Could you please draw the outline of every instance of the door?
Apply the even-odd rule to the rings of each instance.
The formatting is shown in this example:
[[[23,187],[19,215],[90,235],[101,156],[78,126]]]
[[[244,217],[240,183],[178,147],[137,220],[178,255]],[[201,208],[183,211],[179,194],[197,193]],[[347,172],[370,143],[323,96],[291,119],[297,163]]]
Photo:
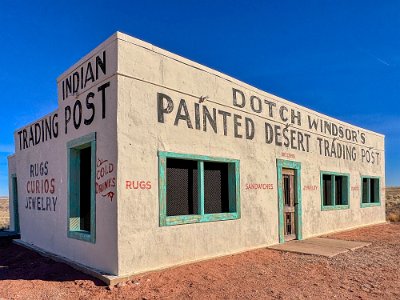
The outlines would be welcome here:
[[[18,204],[18,193],[17,178],[14,174],[12,177],[12,186],[13,208],[14,226],[14,231],[17,233],[21,232],[20,231],[19,219]]]
[[[290,169],[282,168],[282,180],[283,202],[283,215],[284,237],[284,241],[292,240],[297,238],[296,233],[295,211],[296,209],[296,187],[295,169]]]

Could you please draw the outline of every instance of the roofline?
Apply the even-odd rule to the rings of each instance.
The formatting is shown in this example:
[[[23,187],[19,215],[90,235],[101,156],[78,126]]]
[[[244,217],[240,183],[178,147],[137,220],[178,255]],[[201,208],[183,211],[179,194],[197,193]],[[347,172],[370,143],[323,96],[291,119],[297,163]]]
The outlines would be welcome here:
[[[303,106],[291,101],[267,92],[253,86],[223,73],[171,52],[163,49],[152,44],[133,37],[127,34],[117,31],[70,67],[59,76],[57,78],[57,83],[64,79],[64,78],[81,65],[89,60],[99,52],[103,48],[107,46],[114,41],[118,40],[129,43],[156,53],[181,63],[218,77],[235,84],[245,89],[252,91],[260,96],[267,97],[276,101],[279,101],[312,114],[337,122],[344,126],[356,127],[363,130],[367,133],[385,138],[385,135],[338,119],[310,108]]]
[[[18,132],[27,127],[31,126],[41,120],[59,111],[57,108],[56,110],[54,110],[39,118],[33,121],[28,123],[25,125],[14,130],[13,134],[15,135]]]
[[[228,81],[236,84],[246,89],[263,96],[271,98],[275,100],[283,102],[295,107],[306,111],[313,114],[318,114],[318,117],[322,117],[338,122],[342,125],[360,128],[361,129],[368,133],[382,137],[385,137],[385,135],[338,119],[327,115],[316,110],[311,109],[291,101],[272,94],[250,85],[242,81],[211,68],[207,67],[196,62],[158,47],[151,44],[147,42],[143,41],[121,32],[117,32],[111,37],[116,37],[117,39],[146,49],[187,65],[208,73],[212,75],[217,76]]]

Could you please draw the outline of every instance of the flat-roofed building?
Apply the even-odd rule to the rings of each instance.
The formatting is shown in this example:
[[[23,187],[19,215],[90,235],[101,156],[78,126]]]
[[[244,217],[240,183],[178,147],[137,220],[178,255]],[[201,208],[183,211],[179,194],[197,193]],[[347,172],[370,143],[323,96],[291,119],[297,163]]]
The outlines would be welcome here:
[[[58,109],[15,132],[15,154],[9,158],[11,221],[14,230],[20,230],[22,242],[107,274],[122,276],[266,246],[385,221],[384,189],[385,185],[384,136],[335,119],[270,94],[216,71],[124,34],[116,33],[75,64],[58,78]]]

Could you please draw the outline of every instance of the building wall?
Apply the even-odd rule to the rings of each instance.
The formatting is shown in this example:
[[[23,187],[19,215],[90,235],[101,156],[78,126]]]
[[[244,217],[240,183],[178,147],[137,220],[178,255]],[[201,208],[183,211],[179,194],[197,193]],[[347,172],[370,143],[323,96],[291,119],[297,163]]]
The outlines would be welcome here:
[[[13,160],[9,169],[17,173],[18,185],[21,237],[23,241],[37,246],[49,252],[57,254],[96,269],[113,274],[117,273],[117,198],[115,186],[117,163],[116,128],[117,92],[117,80],[116,76],[117,54],[115,39],[112,37],[83,58],[58,78],[58,110],[15,132],[15,141],[16,149],[14,170]],[[67,142],[94,132],[96,133],[96,187],[96,242],[92,243],[67,237],[67,191],[68,187],[67,168]],[[72,92],[67,95],[65,90],[66,80],[73,85]],[[42,128],[47,128],[45,121],[51,126],[51,138],[48,132],[46,137]],[[102,61],[102,70],[96,62],[97,58]],[[109,180],[109,184],[104,189],[104,183]],[[99,172],[107,165],[107,171]],[[26,134],[26,143],[23,139]]]
[[[235,79],[128,36],[118,33],[118,185],[118,229],[119,275],[144,271],[278,243],[278,205],[276,159],[285,159],[301,163],[301,173],[303,238],[364,225],[384,222],[384,137],[318,113],[257,89]],[[159,225],[158,162],[158,151],[164,151],[236,159],[240,160],[241,219],[235,220],[189,224],[163,227]],[[320,171],[327,171],[350,174],[350,209],[321,211]],[[381,206],[361,208],[361,175],[381,177]],[[196,123],[195,103],[199,103],[200,112],[205,105],[210,111],[217,109],[217,134],[207,122],[205,130],[201,115],[200,123]],[[308,120],[322,120],[334,125],[336,129],[350,132],[348,139],[311,128]],[[295,138],[289,147],[279,146],[265,128],[276,130],[294,130]],[[353,150],[356,157],[343,159],[324,149],[326,142],[330,147],[339,143]],[[157,106],[159,92],[171,98],[174,107],[170,113],[160,112]],[[127,182],[150,182],[151,188],[147,186],[132,188]],[[303,135],[303,146],[297,144],[298,132]],[[291,109],[296,116],[300,112],[301,122],[296,117],[291,121]],[[225,125],[221,115],[230,113]],[[375,157],[374,162],[366,157],[373,152]],[[255,189],[253,184],[264,184],[261,189]],[[183,106],[183,101],[187,106],[190,122]],[[162,101],[162,108],[166,108],[168,101]],[[208,96],[202,104],[199,99]],[[246,137],[246,124],[250,124]],[[306,146],[305,139],[310,140]]]
[[[379,176],[384,189],[384,136],[347,124],[259,90],[223,74],[123,34],[117,32],[58,78],[58,110],[15,132],[16,154],[9,161],[10,174],[17,173],[21,235],[22,240],[72,260],[108,273],[122,275],[155,269],[278,243],[277,159],[285,159],[301,163],[302,216],[302,233],[304,238],[325,233],[384,221],[384,196],[381,190],[381,206],[361,208],[361,175]],[[236,159],[240,161],[241,218],[234,220],[160,227],[158,151]],[[112,171],[96,176],[96,183],[100,185],[115,180],[116,184],[110,184],[96,194],[96,240],[94,244],[67,237],[67,143],[93,132],[97,134],[97,172],[110,163]],[[327,171],[350,174],[350,209],[321,211],[320,171]],[[321,131],[309,125],[309,119],[326,122],[337,129],[350,132],[348,139]],[[335,157],[323,147],[325,143],[353,149],[355,157]],[[57,137],[34,140],[46,121],[56,125]],[[294,134],[289,146],[279,145],[273,133],[286,131]],[[205,108],[216,115],[215,131],[202,114],[196,119],[196,104],[201,113]],[[43,191],[40,185],[46,181],[55,189]],[[40,208],[32,202],[34,197],[43,197]],[[374,152],[374,161],[363,156]],[[303,144],[298,144],[299,136],[303,138]],[[166,109],[169,102],[171,110]]]

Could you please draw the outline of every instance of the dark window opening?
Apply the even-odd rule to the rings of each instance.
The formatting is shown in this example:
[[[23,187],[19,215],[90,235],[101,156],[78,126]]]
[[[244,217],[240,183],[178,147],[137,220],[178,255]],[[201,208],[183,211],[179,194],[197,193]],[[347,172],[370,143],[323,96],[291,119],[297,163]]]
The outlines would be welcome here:
[[[344,204],[343,193],[343,178],[340,176],[335,176],[335,204],[338,205],[342,205]]]
[[[91,185],[91,147],[87,147],[79,151],[79,156],[80,165],[79,170],[80,174],[79,179],[79,208],[80,226],[80,230],[86,231],[90,232],[91,216],[90,211],[91,213],[91,192],[92,194]]]
[[[224,163],[204,162],[204,210],[205,214],[220,213],[224,213],[229,212],[229,198],[228,175],[228,164]]]
[[[289,175],[283,175],[284,184],[283,189],[284,187],[284,199],[285,205],[290,206],[290,179]]]
[[[370,202],[373,203],[378,203],[379,201],[379,186],[378,179],[372,179],[371,177],[370,182]]]
[[[367,178],[363,178],[362,183],[362,201],[363,203],[367,203],[369,202],[368,195],[368,180]]]
[[[379,178],[362,178],[362,203],[380,203],[379,186]]]
[[[96,216],[95,187],[96,157],[96,133],[92,133],[78,138],[67,143],[68,159],[68,237],[82,240],[93,243],[96,243]]]
[[[188,215],[198,214],[198,169],[196,161],[179,159],[173,159],[167,158],[167,165],[167,216]]]
[[[332,200],[332,176],[330,175],[323,175],[323,202],[324,206],[328,206],[333,205]]]
[[[348,191],[349,187],[348,186],[349,181],[347,176],[326,174],[322,174],[322,196],[323,206],[337,206],[348,205]]]

